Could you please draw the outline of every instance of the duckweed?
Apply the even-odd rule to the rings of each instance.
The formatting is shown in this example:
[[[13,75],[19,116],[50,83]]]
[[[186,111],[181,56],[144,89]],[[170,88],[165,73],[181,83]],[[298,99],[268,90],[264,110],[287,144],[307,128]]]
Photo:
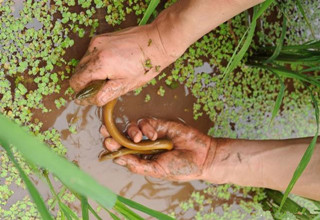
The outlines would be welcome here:
[[[76,37],[82,38],[94,35],[99,23],[96,15],[98,8],[105,8],[107,13],[106,20],[110,25],[119,25],[129,13],[135,13],[140,20],[150,1],[131,0],[127,3],[126,1],[82,0],[74,1],[54,0],[50,2],[45,0],[33,1],[20,1],[6,0],[0,2],[0,21],[2,25],[0,33],[1,46],[0,51],[0,111],[18,123],[26,126],[36,135],[51,146],[53,150],[61,155],[65,155],[66,150],[61,143],[60,134],[54,129],[42,130],[43,123],[33,115],[35,110],[44,114],[54,110],[44,104],[44,97],[65,94],[54,101],[57,109],[64,107],[74,91],[70,88],[62,91],[62,85],[66,83],[78,61],[74,59],[66,60],[67,49],[74,46]],[[10,191],[10,186],[25,188],[17,172],[5,154],[0,148],[1,178],[5,184],[0,188],[1,198],[0,219],[39,219],[38,213],[28,196],[7,206],[7,200],[17,192]],[[27,174],[32,174],[31,168],[26,165],[19,155],[15,152],[16,156]],[[71,203],[74,199],[70,192],[66,192],[63,196],[69,197]],[[75,126],[70,125],[69,129],[72,134],[76,132]],[[74,10],[80,7],[80,12]]]
[[[285,44],[295,44],[304,42],[312,39],[310,32],[298,13],[294,1],[288,0],[285,7],[280,4],[273,5],[273,10],[267,10],[260,22],[260,26],[256,34],[257,40],[252,44],[248,53],[235,71],[225,82],[221,75],[225,68],[224,64],[228,61],[236,45],[235,40],[241,37],[246,29],[245,24],[249,22],[248,13],[242,13],[231,20],[229,24],[223,24],[197,41],[174,64],[173,69],[159,75],[158,80],[165,80],[168,85],[178,82],[186,85],[197,99],[193,109],[195,119],[203,114],[207,114],[215,124],[208,134],[216,136],[250,138],[283,138],[313,134],[315,127],[312,108],[307,92],[302,84],[294,81],[285,82],[292,85],[292,91],[286,92],[281,115],[276,118],[272,127],[267,126],[280,85],[275,77],[266,71],[250,68],[245,64],[249,56],[260,46],[274,45],[281,32],[280,19],[284,12],[288,17],[288,32],[285,39]],[[65,94],[54,101],[57,108],[62,108],[73,93],[72,88],[62,91],[61,85],[67,80],[78,61],[74,59],[68,60],[64,59],[67,49],[74,46],[76,36],[81,38],[94,35],[100,22],[94,17],[98,9],[102,8],[106,10],[105,21],[112,26],[120,25],[130,13],[135,13],[139,22],[150,0],[111,1],[107,0],[84,0],[72,1],[56,0],[22,1],[5,0],[0,3],[0,22],[2,26],[0,34],[1,45],[0,50],[0,111],[18,123],[27,126],[33,133],[46,142],[59,154],[65,155],[66,150],[61,144],[59,131],[52,129],[42,131],[43,122],[34,117],[34,109],[46,113],[53,110],[44,105],[43,98],[55,94]],[[195,191],[189,200],[181,204],[181,214],[188,209],[197,209],[196,219],[241,219],[254,216],[270,217],[269,212],[263,212],[258,202],[265,198],[262,189],[248,188],[226,185],[210,186],[203,191]],[[7,202],[14,193],[9,186],[24,187],[18,173],[1,148],[0,151],[0,161],[1,165],[0,176],[4,183],[0,188],[0,219],[39,219],[38,212],[28,196],[8,206]],[[316,1],[308,0],[305,3],[308,19],[316,24],[313,28],[319,28],[320,12]],[[238,206],[239,210],[235,210],[233,205],[224,204],[220,207],[212,207],[212,202],[217,198],[228,200],[230,196],[241,192]],[[213,69],[212,73],[195,72],[194,67],[200,67],[207,62]],[[27,174],[32,174],[32,169],[26,165],[17,152],[13,152]],[[71,203],[75,196],[66,190],[63,194],[63,200]],[[159,95],[164,96],[166,91],[161,86],[158,91]],[[177,0],[169,0],[164,3],[167,8]],[[73,11],[74,7],[81,7],[81,13]],[[69,132],[76,132],[75,127],[70,125]],[[139,88],[134,93],[138,95],[143,89]],[[149,83],[156,86],[156,79]],[[217,214],[221,209],[225,212],[221,215]],[[144,101],[151,100],[147,94]],[[242,198],[247,198],[248,202],[243,202]],[[50,198],[49,203],[55,203]],[[270,19],[272,15],[276,19]],[[320,29],[314,32],[320,33]]]

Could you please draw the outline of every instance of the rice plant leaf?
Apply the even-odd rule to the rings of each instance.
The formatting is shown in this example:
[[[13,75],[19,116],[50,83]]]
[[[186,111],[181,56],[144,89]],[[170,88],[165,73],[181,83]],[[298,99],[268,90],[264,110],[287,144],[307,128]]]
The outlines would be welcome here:
[[[242,44],[242,43],[246,37],[249,30],[250,29],[247,29],[241,38],[230,59],[230,61],[229,61],[223,74],[225,75],[229,73],[229,71],[227,71],[232,63],[232,60],[233,62],[235,56],[236,56],[239,49]]]
[[[117,201],[114,207],[115,210],[126,218],[130,220],[143,220],[143,218],[137,214],[135,213],[121,202],[117,200]]]
[[[79,218],[67,205],[61,202],[60,201],[59,208],[60,206],[62,210],[66,216],[68,220],[70,219],[71,220],[78,220]]]
[[[127,205],[135,209],[145,213],[149,215],[158,219],[165,220],[171,220],[174,218],[169,217],[169,216],[157,211],[153,210],[138,203],[131,200],[118,195],[118,200]]]
[[[309,27],[309,28],[314,39],[316,39],[316,37],[314,31],[310,22],[304,10],[300,0],[296,0],[297,5],[299,10],[306,22],[308,27]]]
[[[286,18],[284,15],[282,25],[282,30],[281,35],[277,42],[276,48],[275,48],[274,52],[271,57],[268,58],[265,62],[265,63],[269,63],[276,59],[279,55],[281,51],[283,44],[283,43],[285,36],[287,27],[286,22]]]
[[[300,73],[308,72],[319,71],[320,69],[320,65],[318,66],[316,66],[301,70]]]
[[[59,207],[63,218],[65,217],[69,220],[75,219],[79,219],[77,215],[68,207],[64,204],[62,202],[56,192],[53,186],[51,181],[50,181],[47,171],[43,172],[43,176],[44,176],[49,186],[49,188],[51,192],[54,197],[58,202]]]
[[[252,41],[254,34],[257,22],[257,20],[263,13],[274,1],[275,0],[266,0],[265,2],[260,5],[254,7],[254,12],[252,21],[248,29],[242,37],[233,54],[227,65],[227,66],[223,74],[224,78],[236,68],[247,51]],[[240,50],[238,51],[239,46],[242,44],[243,39],[245,39],[245,40]]]
[[[1,138],[0,143],[6,151],[8,156],[13,163],[17,169],[27,188],[40,214],[43,219],[53,220],[53,219],[46,206],[40,194],[32,182],[25,173],[15,159],[13,154],[10,148],[10,144],[8,142]],[[5,127],[4,124],[0,123],[2,126],[0,127]]]
[[[316,99],[312,93],[311,89],[308,86],[308,91],[309,89],[310,93],[315,110],[315,115],[317,126],[316,132],[315,135],[312,140],[305,152],[295,171],[291,180],[287,188],[286,189],[279,208],[278,210],[279,212],[282,208],[289,194],[293,188],[295,184],[307,166],[309,162],[314,151],[315,146],[317,141],[319,130],[319,112],[318,103]]]
[[[318,87],[320,87],[320,82],[314,77],[310,77],[306,75],[302,74],[301,73],[292,71],[280,66],[272,67],[268,66],[256,65],[255,66],[262,68],[264,68],[277,73],[278,74],[285,77],[294,79],[301,80],[301,81],[309,83]]]
[[[280,109],[280,105],[281,106],[284,95],[285,89],[285,85],[284,83],[278,75],[278,74],[275,73],[275,74],[279,80],[281,85],[276,101],[272,112],[271,121],[270,123],[272,123],[275,117],[278,113]]]
[[[253,16],[253,20],[257,20],[264,12],[274,1],[275,0],[267,0],[265,1],[261,4],[259,5],[259,9]]]
[[[83,196],[80,196],[81,205],[82,215],[82,219],[85,220],[89,220],[89,216],[88,212],[89,206],[87,198]]]
[[[67,187],[76,192],[87,197],[89,197],[96,201],[104,207],[108,208],[112,208],[115,204],[117,197],[114,193],[107,188],[101,185],[89,175],[82,171],[76,166],[64,158],[60,157],[36,137],[32,135],[4,116],[0,113],[0,142],[8,146],[11,144],[17,148],[27,160],[47,170],[52,173],[62,181]]]
[[[315,215],[310,213],[309,210],[308,210],[301,206],[293,200],[289,198],[288,197],[282,209],[282,211],[283,213],[288,212],[292,213],[294,215],[300,220],[307,220],[311,219],[316,216]],[[264,192],[266,193],[267,199],[268,201],[269,199],[269,203],[271,206],[269,210],[276,210],[277,206],[278,208],[280,204],[283,197],[283,195],[281,192],[274,190],[269,189],[265,189]],[[274,215],[275,219],[280,219],[275,216]],[[271,214],[275,214],[273,213],[271,212]]]
[[[91,213],[95,216],[97,220],[102,220],[102,219],[91,206],[92,205],[88,204],[88,208]]]
[[[229,67],[225,69],[224,76],[224,77],[233,71],[237,66],[240,62],[243,57],[247,51],[252,41],[252,40],[256,26],[256,22],[257,21],[253,20],[249,28],[248,33],[244,42],[244,43],[238,53],[233,56],[232,57],[234,58],[229,60],[230,64],[226,65]]]
[[[113,220],[120,220],[120,218],[118,217],[113,213],[108,210],[107,211]]]
[[[150,2],[146,11],[147,12],[145,12],[143,17],[139,23],[139,25],[145,25],[156,8],[160,2],[160,0],[151,0],[151,2]]]

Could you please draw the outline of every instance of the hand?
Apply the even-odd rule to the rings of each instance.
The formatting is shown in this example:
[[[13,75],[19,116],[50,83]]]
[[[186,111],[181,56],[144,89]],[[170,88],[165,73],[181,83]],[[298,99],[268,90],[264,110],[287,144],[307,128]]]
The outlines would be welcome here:
[[[155,140],[159,138],[167,138],[172,140],[174,145],[174,149],[154,156],[151,160],[142,159],[138,156],[134,155],[128,155],[122,156],[114,160],[118,164],[126,167],[131,171],[135,173],[164,179],[179,181],[185,181],[199,179],[204,179],[207,168],[209,168],[216,148],[214,139],[201,133],[195,129],[180,123],[149,118],[140,120],[138,123],[131,123],[128,128],[127,132],[131,139],[136,143],[141,141],[143,135],[147,136],[150,140]],[[100,131],[105,138],[104,145],[110,151],[117,151],[121,146],[113,139],[112,139],[104,126],[102,126]],[[207,157],[209,153],[211,156]],[[207,161],[208,157],[210,161]]]
[[[99,35],[92,39],[87,52],[81,60],[76,68],[75,72],[70,81],[71,87],[77,92],[86,87],[91,81],[108,79],[99,92],[93,96],[77,102],[84,105],[93,104],[101,106],[114,99],[124,94],[145,84],[157,75],[163,69],[175,60],[177,57],[168,54],[161,40],[156,24],[142,26],[129,28],[121,31]]]

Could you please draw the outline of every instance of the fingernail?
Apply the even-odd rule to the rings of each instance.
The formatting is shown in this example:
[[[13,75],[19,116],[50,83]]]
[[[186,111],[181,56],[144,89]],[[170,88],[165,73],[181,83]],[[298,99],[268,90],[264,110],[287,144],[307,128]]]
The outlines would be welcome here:
[[[148,135],[147,135],[152,141],[155,134],[152,132],[148,132]]]
[[[114,160],[115,163],[119,165],[124,166],[126,165],[126,161],[125,160],[121,158],[118,158]]]
[[[137,133],[136,131],[132,131],[131,134],[131,135],[134,140]]]

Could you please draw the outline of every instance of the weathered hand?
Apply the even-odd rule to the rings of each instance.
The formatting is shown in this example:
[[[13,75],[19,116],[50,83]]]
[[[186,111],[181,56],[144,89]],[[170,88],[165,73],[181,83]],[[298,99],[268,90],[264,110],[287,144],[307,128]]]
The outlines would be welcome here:
[[[130,155],[122,156],[114,160],[117,164],[128,167],[128,169],[135,173],[164,179],[184,181],[199,179],[204,179],[205,172],[212,162],[207,160],[208,158],[213,159],[213,157],[208,157],[208,154],[214,154],[216,148],[214,139],[201,133],[195,129],[180,123],[149,118],[140,120],[138,123],[131,123],[128,128],[127,133],[134,142],[140,142],[143,135],[147,136],[150,140],[155,140],[158,138],[167,138],[173,140],[174,148],[173,150],[156,155],[150,160],[146,160],[134,155]],[[101,127],[101,132],[106,138],[104,144],[109,151],[117,151],[121,146],[113,139],[112,139],[104,126]]]
[[[78,101],[78,104],[93,104],[101,106],[114,99],[126,93],[143,85],[160,73],[160,71],[174,61],[177,57],[168,55],[160,37],[155,23],[148,25],[130,28],[116,32],[99,35],[92,39],[87,52],[81,60],[78,65],[75,72],[70,81],[71,87],[77,92],[84,88],[91,82],[97,80],[103,80],[108,79],[97,94],[84,100]]]

